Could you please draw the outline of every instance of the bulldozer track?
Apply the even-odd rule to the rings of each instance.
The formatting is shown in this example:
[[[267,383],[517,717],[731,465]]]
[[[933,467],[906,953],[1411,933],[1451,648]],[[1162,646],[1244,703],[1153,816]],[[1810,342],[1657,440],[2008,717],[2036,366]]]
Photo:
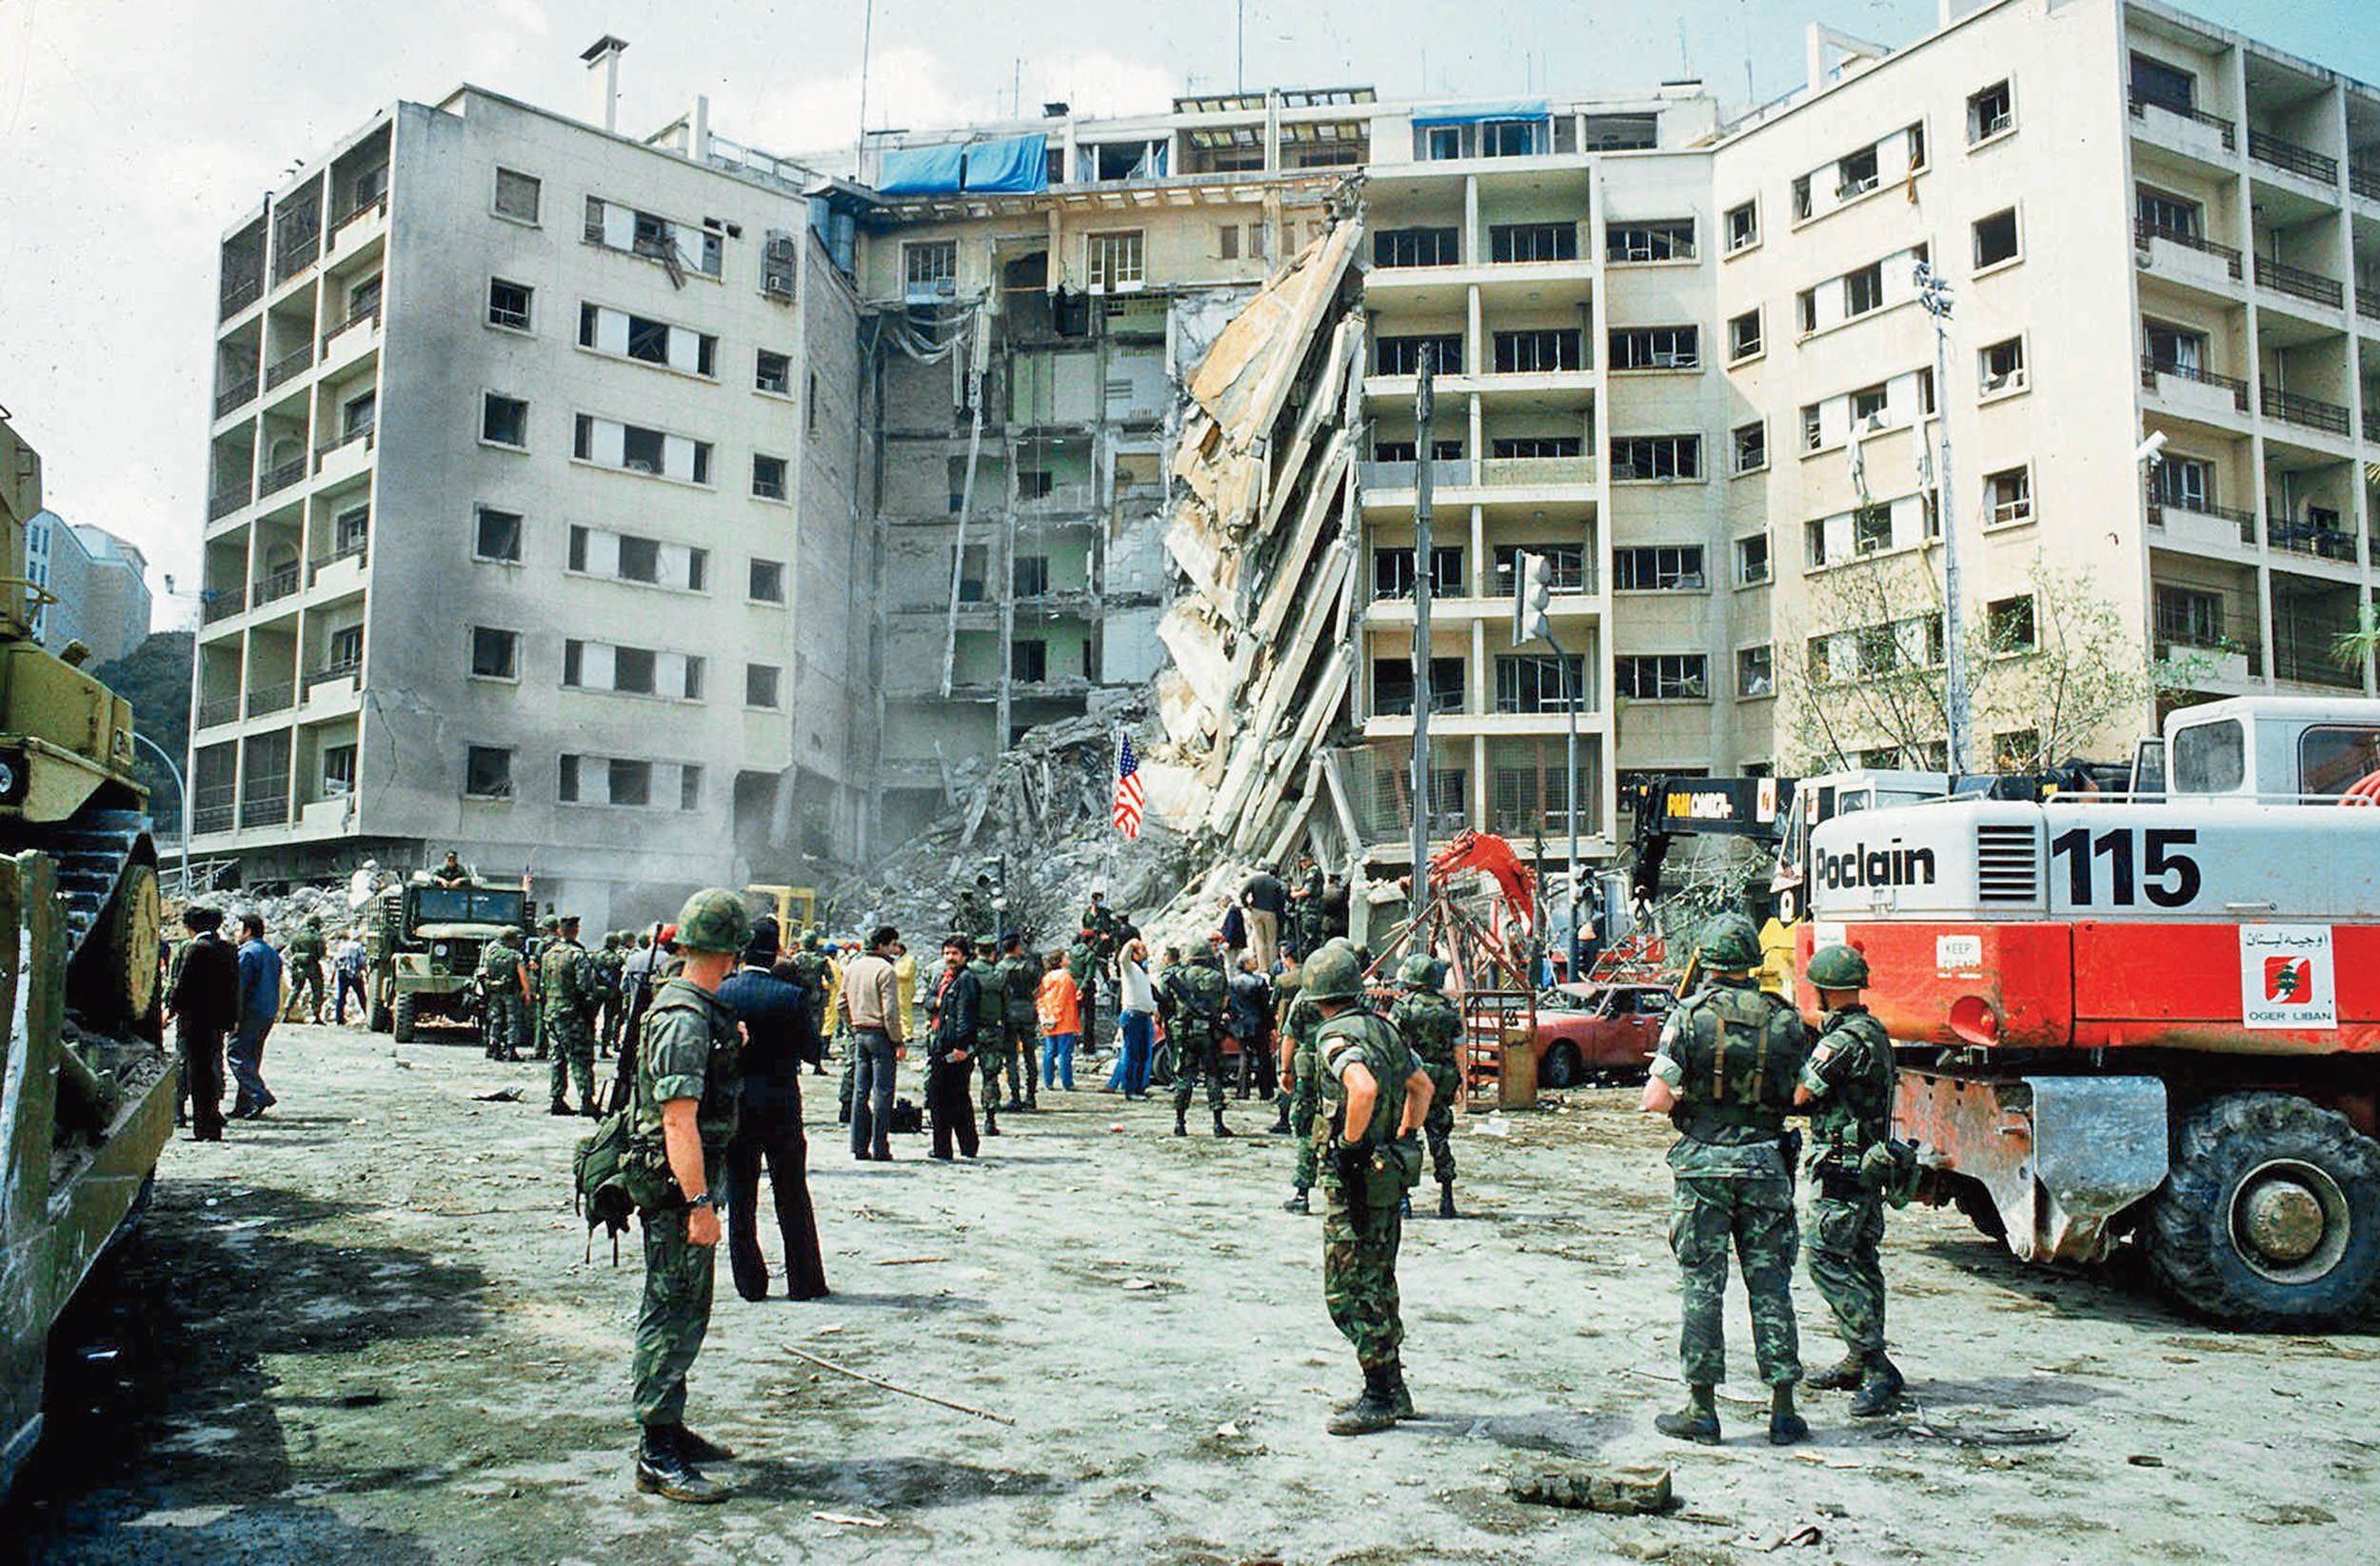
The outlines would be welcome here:
[[[66,904],[69,955],[78,954],[116,890],[137,845],[149,830],[149,817],[137,810],[106,810],[34,831],[21,846],[48,853],[57,862],[59,889]]]

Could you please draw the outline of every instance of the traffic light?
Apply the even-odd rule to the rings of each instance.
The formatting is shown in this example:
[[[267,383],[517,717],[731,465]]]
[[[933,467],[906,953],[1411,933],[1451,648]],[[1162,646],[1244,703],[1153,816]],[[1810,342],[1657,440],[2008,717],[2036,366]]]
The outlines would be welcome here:
[[[1534,640],[1550,639],[1550,604],[1553,592],[1551,561],[1546,555],[1521,551],[1517,557],[1513,637],[1516,647]]]

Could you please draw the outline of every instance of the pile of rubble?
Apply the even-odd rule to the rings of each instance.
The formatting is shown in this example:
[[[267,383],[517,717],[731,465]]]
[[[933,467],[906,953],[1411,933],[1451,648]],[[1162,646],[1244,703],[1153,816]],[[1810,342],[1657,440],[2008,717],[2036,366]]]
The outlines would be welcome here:
[[[276,937],[314,917],[327,932],[361,926],[366,906],[376,892],[397,882],[396,873],[382,868],[376,862],[368,861],[344,881],[289,884],[274,883],[276,890],[206,890],[188,900],[169,900],[166,911],[169,923],[187,903],[222,909],[228,921],[253,911],[264,919],[268,932]]]

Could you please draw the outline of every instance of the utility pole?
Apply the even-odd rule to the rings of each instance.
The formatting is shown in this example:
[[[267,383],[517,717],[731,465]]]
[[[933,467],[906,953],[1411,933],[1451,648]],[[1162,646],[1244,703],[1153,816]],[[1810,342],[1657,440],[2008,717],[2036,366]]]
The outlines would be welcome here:
[[[1947,374],[1947,331],[1953,306],[1951,286],[1924,261],[1915,264],[1914,275],[1919,302],[1933,321],[1936,346],[1935,390],[1938,452],[1936,467],[1936,516],[1943,541],[1946,770],[1954,780],[1964,768],[1970,722],[1968,679],[1963,661],[1961,587],[1950,428],[1947,417],[1952,387]]]
[[[1567,655],[1551,629],[1552,565],[1548,556],[1523,551],[1516,559],[1514,646],[1540,639],[1553,648],[1560,675],[1567,718],[1565,812],[1568,818],[1567,905],[1571,945],[1563,954],[1564,973],[1575,981],[1579,879],[1577,803],[1578,771],[1577,754],[1579,692]]]
[[[1414,560],[1416,609],[1412,649],[1414,706],[1411,914],[1418,922],[1428,903],[1430,817],[1431,804],[1428,722],[1432,695],[1430,672],[1433,474],[1431,462],[1435,350],[1425,347],[1421,351],[1416,391],[1416,483]]]
[[[192,817],[192,805],[184,773],[173,758],[149,737],[134,730],[133,739],[148,748],[167,769],[174,782],[179,798],[181,829],[182,894],[186,898],[191,895],[190,877],[190,839]]]

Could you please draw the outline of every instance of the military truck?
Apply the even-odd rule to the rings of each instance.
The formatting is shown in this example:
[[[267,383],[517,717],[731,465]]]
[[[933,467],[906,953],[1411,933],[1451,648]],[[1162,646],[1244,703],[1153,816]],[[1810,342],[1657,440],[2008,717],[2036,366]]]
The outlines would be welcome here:
[[[27,528],[42,502],[39,459],[0,415],[0,947],[17,960],[0,962],[0,1012],[8,1031],[0,1093],[0,1491],[37,1443],[49,1333],[56,1318],[144,1201],[158,1156],[172,1128],[179,1069],[160,1047],[160,891],[145,792],[132,781],[133,729],[129,705],[80,668],[80,650],[53,657],[35,641],[31,621],[49,595],[27,580]]]
[[[526,887],[472,883],[451,887],[437,885],[423,872],[386,890],[373,902],[367,924],[367,988],[372,1030],[391,1033],[397,1042],[410,1042],[422,1022],[477,1028],[484,1006],[474,981],[485,946],[509,927],[528,934],[530,902]]]

